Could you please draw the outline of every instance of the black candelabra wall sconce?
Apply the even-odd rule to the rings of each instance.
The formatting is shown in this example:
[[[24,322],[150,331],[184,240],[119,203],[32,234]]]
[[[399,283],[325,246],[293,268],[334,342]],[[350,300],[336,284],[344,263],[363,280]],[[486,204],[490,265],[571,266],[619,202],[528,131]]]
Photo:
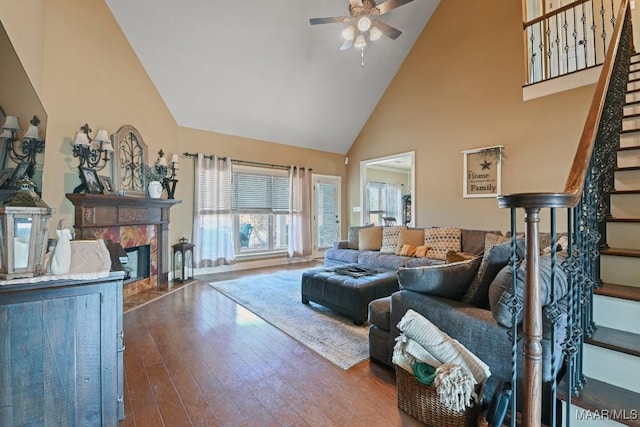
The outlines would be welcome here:
[[[110,159],[109,154],[114,151],[111,141],[106,130],[98,130],[96,135],[93,139],[89,136],[92,130],[87,123],[80,128],[83,131],[77,133],[72,148],[73,156],[79,158],[79,169],[81,176],[81,180],[84,181],[82,178],[83,171],[90,170],[95,171],[102,170],[108,163]],[[86,189],[86,184],[83,183],[74,189],[74,194]]]
[[[21,129],[18,118],[14,116],[7,116],[0,135],[0,139],[4,139],[4,152],[2,158],[2,169],[6,168],[9,159],[19,165],[28,163],[28,167],[24,174],[33,177],[34,168],[36,163],[36,156],[40,153],[44,153],[45,143],[44,139],[40,138],[38,126],[41,120],[34,115],[30,122],[29,127],[20,140],[18,133]]]
[[[177,154],[173,154],[169,165],[165,157],[162,148],[158,153],[159,157],[155,167],[161,178],[161,182],[163,187],[167,192],[168,199],[174,199],[175,195],[175,191],[178,180],[176,179],[179,168],[179,159]]]

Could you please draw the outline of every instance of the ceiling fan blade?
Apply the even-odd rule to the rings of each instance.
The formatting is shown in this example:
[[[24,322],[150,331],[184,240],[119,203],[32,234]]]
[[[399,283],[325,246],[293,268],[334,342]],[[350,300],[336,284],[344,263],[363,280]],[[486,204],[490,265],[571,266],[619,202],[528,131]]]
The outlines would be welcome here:
[[[343,23],[349,20],[351,18],[342,16],[343,17],[336,17],[316,18],[312,18],[309,20],[311,25],[325,24],[334,23]]]
[[[350,49],[353,45],[354,41],[354,39],[350,39],[352,40],[345,40],[340,48],[341,51]]]
[[[377,19],[375,24],[382,33],[388,37],[394,40],[398,38],[402,33],[401,31]]]
[[[410,2],[414,0],[388,0],[378,5],[377,4],[377,8],[380,12],[380,14],[383,14],[388,12],[394,9]]]

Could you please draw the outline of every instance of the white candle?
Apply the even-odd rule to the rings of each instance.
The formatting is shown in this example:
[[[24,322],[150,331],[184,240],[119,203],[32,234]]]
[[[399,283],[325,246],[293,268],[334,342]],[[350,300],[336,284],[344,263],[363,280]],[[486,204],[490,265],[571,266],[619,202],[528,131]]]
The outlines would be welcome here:
[[[179,162],[179,158],[177,154],[173,154],[171,159],[171,163],[176,164]]]

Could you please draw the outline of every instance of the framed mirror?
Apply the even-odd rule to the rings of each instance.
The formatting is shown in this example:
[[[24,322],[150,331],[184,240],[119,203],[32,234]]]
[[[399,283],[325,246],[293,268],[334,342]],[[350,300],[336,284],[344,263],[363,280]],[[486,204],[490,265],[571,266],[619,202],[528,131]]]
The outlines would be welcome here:
[[[114,155],[112,163],[112,171],[113,183],[117,192],[121,195],[141,197],[146,197],[146,189],[145,166],[147,163],[148,149],[139,132],[136,128],[130,125],[124,125],[117,132],[112,135],[112,144],[114,148]]]
[[[14,116],[18,118],[21,130],[17,132],[18,141],[14,142],[14,148],[19,149],[19,141],[30,126],[30,120],[36,115],[41,122],[37,125],[39,136],[42,140],[46,140],[47,114],[23,66],[4,27],[0,21],[0,56],[3,60],[0,76],[0,104],[3,110],[0,119],[0,127],[4,124],[6,116]],[[35,184],[38,192],[42,191],[42,177],[44,169],[44,151],[38,151],[35,162],[30,173]],[[17,167],[17,162],[7,157],[6,140],[0,140],[1,145],[0,164],[4,164],[4,169]],[[15,190],[2,190],[0,193],[13,193]],[[7,194],[0,194],[0,199],[4,199]]]

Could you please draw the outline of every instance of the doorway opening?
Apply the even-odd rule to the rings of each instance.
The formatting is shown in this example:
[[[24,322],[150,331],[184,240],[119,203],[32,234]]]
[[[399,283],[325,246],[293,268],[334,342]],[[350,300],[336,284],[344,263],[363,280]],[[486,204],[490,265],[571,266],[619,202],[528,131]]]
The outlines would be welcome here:
[[[390,225],[391,224],[411,226],[415,226],[415,208],[416,204],[414,191],[415,185],[415,152],[411,151],[383,157],[360,161],[360,224]]]

